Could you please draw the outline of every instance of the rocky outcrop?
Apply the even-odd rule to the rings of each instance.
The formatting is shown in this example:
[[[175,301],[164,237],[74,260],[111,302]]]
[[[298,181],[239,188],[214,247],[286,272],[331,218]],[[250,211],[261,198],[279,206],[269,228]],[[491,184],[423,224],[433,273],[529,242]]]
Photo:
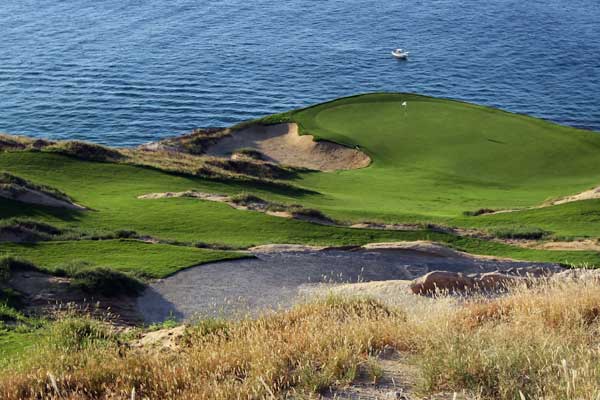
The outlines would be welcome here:
[[[410,287],[411,291],[415,294],[423,295],[432,294],[439,292],[450,292],[450,293],[466,291],[475,287],[475,280],[461,273],[450,272],[446,271],[432,271],[425,275],[412,281]]]
[[[510,287],[523,283],[528,283],[531,278],[525,276],[511,275],[498,272],[491,272],[482,274],[466,275],[461,273],[445,271],[434,271],[412,281],[410,285],[410,289],[414,294],[423,295],[432,295],[438,293],[455,293],[484,292],[504,290]]]

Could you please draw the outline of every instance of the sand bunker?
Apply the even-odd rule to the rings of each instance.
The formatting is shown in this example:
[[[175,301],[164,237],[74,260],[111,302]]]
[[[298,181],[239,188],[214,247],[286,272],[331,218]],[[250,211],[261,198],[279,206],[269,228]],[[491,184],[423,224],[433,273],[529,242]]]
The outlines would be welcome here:
[[[568,196],[552,201],[549,205],[557,205],[577,201],[596,199],[600,199],[600,186],[595,188],[591,189],[572,196]]]
[[[86,208],[77,204],[53,196],[44,192],[25,187],[14,187],[3,189],[0,185],[0,197],[24,203],[51,207],[64,208],[74,210],[85,210]]]
[[[350,148],[334,143],[326,141],[315,141],[312,135],[299,135],[297,125],[293,123],[265,126],[256,125],[233,132],[207,148],[206,154],[219,157],[228,156],[240,149],[254,149],[262,153],[266,160],[289,166],[324,171],[346,170],[362,168],[368,166],[372,160],[360,150]]]
[[[497,271],[505,273],[533,272],[540,269],[552,272],[563,271],[559,266],[552,264],[497,260],[475,256],[465,257],[460,253],[452,251],[439,253],[441,249],[428,241],[366,246],[357,246],[348,250],[288,245],[276,245],[256,247],[251,251],[255,258],[215,262],[184,270],[162,280],[152,283],[138,300],[138,307],[147,322],[158,322],[170,317],[181,319],[199,317],[223,317],[232,318],[290,306],[313,296],[316,290],[324,294],[338,285],[345,285],[348,291],[342,293],[393,295],[401,297],[400,301],[409,297],[408,284],[402,281],[412,280],[435,270],[478,274]]]

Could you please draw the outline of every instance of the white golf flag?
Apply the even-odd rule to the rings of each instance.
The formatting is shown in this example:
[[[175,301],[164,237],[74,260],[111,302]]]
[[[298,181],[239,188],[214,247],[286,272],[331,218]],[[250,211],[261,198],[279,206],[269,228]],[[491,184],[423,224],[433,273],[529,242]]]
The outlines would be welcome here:
[[[403,107],[407,107],[407,102],[405,101],[401,103],[402,108]]]

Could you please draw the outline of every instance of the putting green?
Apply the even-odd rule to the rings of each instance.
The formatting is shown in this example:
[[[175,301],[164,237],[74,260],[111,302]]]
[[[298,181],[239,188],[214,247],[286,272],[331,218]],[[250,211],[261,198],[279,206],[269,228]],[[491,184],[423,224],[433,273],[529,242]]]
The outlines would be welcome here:
[[[548,199],[585,190],[600,183],[600,134],[556,125],[538,119],[469,104],[414,95],[394,94],[376,94],[343,99],[292,113],[291,118],[299,123],[303,133],[361,148],[373,158],[372,166],[362,170],[305,175],[303,185],[339,199],[331,209],[346,212],[351,216],[371,213],[391,219],[403,214],[455,217],[466,211],[481,208],[519,208],[537,205]],[[400,106],[406,100],[407,108]]]

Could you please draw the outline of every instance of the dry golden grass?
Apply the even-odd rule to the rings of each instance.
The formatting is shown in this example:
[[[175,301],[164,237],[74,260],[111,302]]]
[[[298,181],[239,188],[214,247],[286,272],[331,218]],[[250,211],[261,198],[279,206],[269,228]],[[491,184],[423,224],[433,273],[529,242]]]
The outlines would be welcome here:
[[[516,287],[510,294],[494,299],[416,299],[414,308],[404,300],[402,309],[367,298],[332,297],[268,316],[236,322],[204,321],[188,328],[177,351],[150,351],[131,348],[122,344],[123,339],[106,332],[98,323],[68,318],[55,324],[47,342],[39,346],[29,359],[15,365],[0,378],[0,399],[56,398],[69,399],[102,399],[133,398],[163,399],[251,399],[292,397],[296,398],[317,397],[320,392],[351,383],[362,366],[369,365],[381,349],[390,346],[411,357],[421,374],[421,393],[467,390],[475,398],[498,399],[598,399],[600,395],[599,311],[600,307],[600,286],[591,283],[571,282],[567,283],[547,283],[532,288]]]

